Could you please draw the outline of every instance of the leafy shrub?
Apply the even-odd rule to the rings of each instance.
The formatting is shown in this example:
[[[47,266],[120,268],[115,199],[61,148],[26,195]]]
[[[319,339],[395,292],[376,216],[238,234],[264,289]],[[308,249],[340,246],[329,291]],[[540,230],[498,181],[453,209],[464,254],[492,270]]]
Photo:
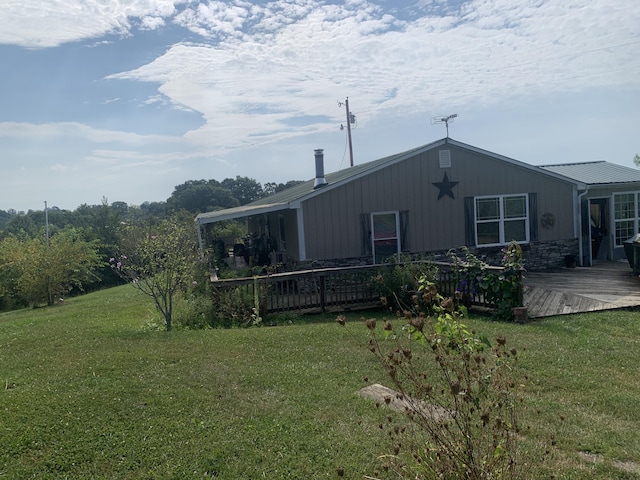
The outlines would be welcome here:
[[[212,319],[211,326],[228,328],[237,326],[246,327],[260,324],[262,320],[263,305],[264,297],[256,281],[253,286],[253,292],[241,287],[237,287],[229,289],[223,289],[213,288],[213,297],[214,313]]]
[[[449,252],[449,256],[452,262],[456,279],[456,290],[460,293],[462,302],[468,306],[472,298],[482,296],[488,304],[495,305],[495,316],[501,320],[510,320],[514,317],[513,308],[521,306],[524,265],[521,247],[515,242],[511,242],[502,252],[502,270],[498,272],[489,270],[487,265],[470,252],[465,246],[462,250],[464,255],[463,259],[459,258],[454,252]]]
[[[103,265],[98,250],[97,242],[85,240],[82,231],[71,228],[66,228],[51,236],[48,240],[44,237],[25,238],[18,236],[9,236],[0,241],[0,297],[4,305],[8,307],[27,305],[37,306],[45,304],[51,306],[74,290],[83,291],[85,285],[96,280],[95,271]]]
[[[213,303],[211,297],[207,295],[199,293],[192,293],[192,294],[178,301],[175,309],[174,318],[179,327],[191,329],[199,329],[212,327],[216,326],[216,316]]]
[[[418,290],[419,282],[420,278],[425,278],[435,282],[438,276],[438,268],[435,264],[427,262],[396,262],[394,257],[392,257],[389,265],[382,266],[377,274],[372,280],[371,285],[374,291],[381,299],[384,305],[393,311],[401,307],[410,303],[412,298]]]

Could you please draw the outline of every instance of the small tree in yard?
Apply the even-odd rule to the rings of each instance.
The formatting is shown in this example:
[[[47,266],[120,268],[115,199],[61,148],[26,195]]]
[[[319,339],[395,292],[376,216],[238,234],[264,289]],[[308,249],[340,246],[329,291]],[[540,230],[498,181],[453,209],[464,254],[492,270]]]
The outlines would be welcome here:
[[[49,306],[74,289],[82,290],[84,283],[97,279],[95,271],[104,264],[98,253],[98,245],[96,241],[86,241],[78,231],[72,228],[66,228],[47,239],[43,235],[31,239],[9,236],[0,243],[0,296],[12,296],[17,303],[36,305],[45,303]]]
[[[198,256],[196,232],[192,222],[175,216],[153,226],[142,226],[124,225],[120,232],[120,254],[110,259],[111,266],[123,278],[130,281],[132,285],[153,299],[156,306],[163,316],[167,332],[171,330],[175,296],[178,292],[185,291],[192,285],[198,263]]]

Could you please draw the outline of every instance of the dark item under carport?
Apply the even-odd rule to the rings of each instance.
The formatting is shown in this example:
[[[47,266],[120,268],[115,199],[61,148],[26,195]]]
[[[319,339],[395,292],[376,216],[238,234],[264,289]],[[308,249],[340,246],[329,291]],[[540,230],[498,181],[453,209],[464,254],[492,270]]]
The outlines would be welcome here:
[[[623,242],[624,250],[630,266],[632,269],[634,274],[640,274],[640,234],[636,234]]]

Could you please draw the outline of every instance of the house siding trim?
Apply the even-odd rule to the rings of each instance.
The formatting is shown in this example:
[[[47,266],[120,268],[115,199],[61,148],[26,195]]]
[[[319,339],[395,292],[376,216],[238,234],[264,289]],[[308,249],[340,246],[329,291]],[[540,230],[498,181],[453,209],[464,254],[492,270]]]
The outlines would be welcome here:
[[[269,204],[267,205],[249,205],[211,212],[203,213],[196,216],[195,223],[199,225],[202,225],[219,222],[225,220],[236,219],[265,214],[287,209],[289,205],[283,204]]]
[[[306,261],[306,248],[304,232],[304,215],[303,210],[300,206],[296,209],[297,223],[298,245],[298,249],[299,261]]]

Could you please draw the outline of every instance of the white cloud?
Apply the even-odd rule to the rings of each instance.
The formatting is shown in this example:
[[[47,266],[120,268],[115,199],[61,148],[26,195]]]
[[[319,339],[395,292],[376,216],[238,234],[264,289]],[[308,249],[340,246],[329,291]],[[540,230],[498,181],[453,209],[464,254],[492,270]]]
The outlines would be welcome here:
[[[21,122],[0,122],[0,137],[37,141],[66,138],[70,138],[95,143],[122,143],[131,145],[156,144],[179,144],[183,140],[177,137],[154,135],[142,135],[134,133],[121,131],[99,129],[83,124],[75,122],[56,122],[40,124]]]
[[[241,1],[245,5],[234,5],[233,2],[211,1],[207,4],[200,3],[195,7],[191,7],[186,9],[175,18],[176,23],[180,24],[205,37],[214,36],[241,36],[241,31],[244,25],[244,21],[248,14],[247,8],[251,5]]]
[[[214,2],[187,8],[176,20],[207,37],[224,38],[215,44],[177,44],[152,62],[137,69],[110,77],[160,83],[160,92],[174,102],[202,113],[207,121],[203,127],[186,135],[187,139],[221,153],[220,144],[229,150],[335,127],[332,122],[293,131],[285,121],[301,115],[319,115],[337,119],[340,113],[332,102],[354,96],[363,121],[376,115],[438,114],[468,102],[490,104],[542,92],[575,91],[605,85],[635,85],[640,64],[634,56],[640,42],[635,32],[640,20],[640,9],[631,9],[632,0],[611,3],[606,0],[595,0],[588,3],[556,0],[514,3],[510,0],[476,0],[465,4],[459,16],[424,16],[411,21],[395,19],[372,4],[362,1],[344,5],[274,2],[262,7],[243,2]]]
[[[98,129],[77,123],[52,123],[39,125],[15,122],[0,123],[0,158],[15,158],[16,161],[3,163],[2,184],[0,191],[0,208],[16,208],[23,211],[36,206],[39,198],[51,199],[51,204],[72,210],[82,203],[99,204],[103,196],[136,204],[149,200],[165,200],[171,193],[173,186],[180,183],[177,179],[192,176],[185,169],[190,163],[200,161],[201,154],[192,150],[183,138],[154,135],[140,135],[124,132]]]
[[[106,2],[99,0],[10,0],[4,2],[0,11],[0,44],[18,45],[29,48],[40,48],[53,47],[69,42],[98,37],[109,33],[128,34],[131,28],[130,18],[142,19],[155,17],[155,21],[146,20],[145,28],[149,28],[149,23],[158,25],[160,19],[174,16],[177,6],[191,0],[110,0]]]
[[[165,25],[165,21],[162,17],[146,16],[141,19],[140,25],[142,29],[149,30],[156,30],[161,27]]]
[[[66,166],[58,163],[50,167],[50,170],[57,172],[63,172],[68,170],[68,166]]]

